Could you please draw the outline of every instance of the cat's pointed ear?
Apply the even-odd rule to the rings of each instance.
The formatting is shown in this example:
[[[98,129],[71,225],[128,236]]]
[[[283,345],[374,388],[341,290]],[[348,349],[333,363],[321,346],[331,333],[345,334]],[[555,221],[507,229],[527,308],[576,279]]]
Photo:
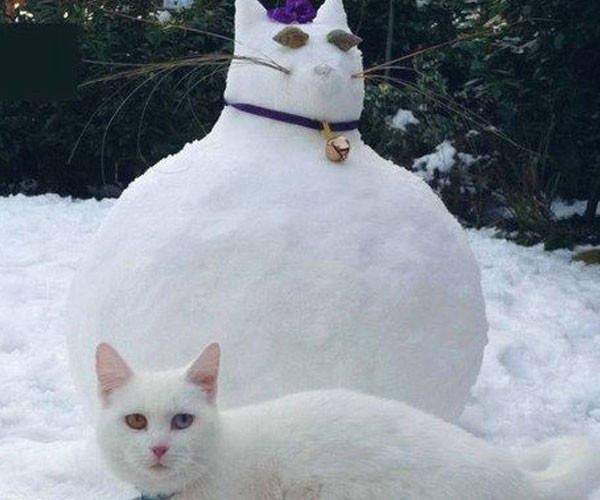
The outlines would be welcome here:
[[[134,374],[127,364],[113,347],[105,343],[101,343],[96,350],[96,370],[99,392],[102,398],[105,399],[114,391],[123,386],[131,377]]]
[[[236,37],[243,31],[244,27],[252,25],[260,21],[267,19],[267,14],[266,10],[258,0],[235,0],[235,23]]]
[[[188,370],[186,376],[187,380],[200,387],[206,393],[209,403],[213,404],[216,400],[218,381],[218,376],[220,360],[220,346],[216,342],[207,347],[191,366]]]
[[[320,8],[314,21],[315,23],[343,27],[348,27],[347,15],[342,0],[326,0],[324,4]]]

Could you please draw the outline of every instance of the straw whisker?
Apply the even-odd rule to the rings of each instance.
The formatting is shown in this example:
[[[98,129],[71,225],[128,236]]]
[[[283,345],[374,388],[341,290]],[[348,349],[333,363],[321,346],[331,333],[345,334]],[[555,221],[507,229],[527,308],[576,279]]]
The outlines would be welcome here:
[[[184,94],[180,99],[176,105],[174,111],[176,112],[181,104],[185,98],[189,96],[192,91],[199,85],[208,79],[222,71],[226,70],[226,67],[222,67],[216,69],[207,75],[204,76],[196,81],[190,86],[186,90]]]
[[[150,63],[142,65],[136,65],[134,69],[119,72],[88,81],[81,84],[79,88],[83,88],[93,84],[105,82],[123,78],[135,78],[159,70],[189,66],[220,65],[224,63],[235,62],[241,62],[263,66],[288,74],[290,70],[276,63],[261,58],[222,53],[193,56],[160,63]],[[109,63],[114,65],[119,63]]]
[[[107,138],[110,127],[122,109],[137,92],[157,76],[169,70],[165,69],[151,75],[133,89],[123,100],[113,113],[106,126],[102,137],[101,146],[101,175],[103,183],[106,184],[106,176],[104,156]]]
[[[103,100],[101,104],[96,108],[87,121],[83,129],[79,135],[72,149],[66,164],[71,164],[74,156],[84,135],[91,125],[92,121],[109,102],[125,88],[131,84],[131,82],[127,82],[122,85],[116,90]]]
[[[379,64],[373,66],[353,75],[354,79],[377,71],[389,69],[394,69],[394,65],[400,62],[414,58],[418,56],[453,46],[457,44],[482,38],[488,38],[498,33],[498,28],[495,26],[485,26],[481,29],[469,34],[461,34],[451,40],[416,50],[412,52],[386,62]],[[507,23],[502,26],[502,33],[515,26],[527,23],[536,22],[556,22],[550,19],[538,18],[527,18],[511,23]]]
[[[163,29],[176,29],[194,33],[219,39],[233,43],[235,48],[235,45],[249,49],[263,57],[266,62],[276,69],[285,70],[286,73],[290,71],[278,65],[278,64],[261,50],[257,48],[244,43],[229,36],[224,35],[209,31],[182,25],[172,23],[164,24],[156,20],[148,19],[132,16],[128,14],[103,8],[103,12],[112,15],[128,19],[132,21],[155,25],[160,27]]]
[[[142,161],[148,166],[149,164],[144,155],[141,149],[141,139],[143,123],[149,104],[152,98],[156,91],[162,83],[168,77],[179,68],[173,68],[168,70],[167,70],[155,84],[150,91],[148,96],[145,101],[138,123],[137,140],[137,147],[138,153]]]
[[[474,125],[480,128],[488,130],[489,132],[519,149],[531,153],[535,153],[525,146],[517,142],[509,136],[495,127],[493,124],[481,116],[460,104],[437,93],[432,91],[427,91],[414,84],[398,78],[385,75],[368,74],[363,77],[366,80],[383,83],[395,83],[419,93],[439,106],[447,112],[456,115]]]

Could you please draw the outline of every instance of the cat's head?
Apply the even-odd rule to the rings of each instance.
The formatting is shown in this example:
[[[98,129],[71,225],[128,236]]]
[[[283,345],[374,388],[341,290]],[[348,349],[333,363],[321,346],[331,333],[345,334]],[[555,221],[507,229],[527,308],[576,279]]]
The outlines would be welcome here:
[[[96,369],[101,406],[98,417],[97,434],[99,444],[105,458],[115,474],[144,492],[155,494],[168,494],[179,491],[207,471],[208,461],[215,452],[218,435],[218,415],[215,404],[220,353],[218,344],[211,344],[187,369],[162,372],[134,372],[117,352],[108,344],[100,344],[96,352]]]
[[[356,45],[361,40],[351,34],[342,0],[326,0],[312,22],[286,24],[272,19],[258,0],[236,0],[235,35],[236,41],[235,52],[237,56],[254,57],[264,60],[272,60],[290,72],[282,72],[268,67],[241,61],[234,61],[230,67],[225,97],[228,102],[250,104],[317,119],[331,121],[346,121],[358,119],[362,111],[364,96],[363,78],[351,78],[362,71],[362,54]]]

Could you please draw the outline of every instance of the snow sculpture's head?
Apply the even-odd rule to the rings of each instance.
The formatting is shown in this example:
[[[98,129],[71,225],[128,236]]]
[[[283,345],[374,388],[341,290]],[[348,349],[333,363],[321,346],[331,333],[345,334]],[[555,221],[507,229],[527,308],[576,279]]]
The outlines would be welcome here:
[[[97,435],[100,448],[108,464],[117,476],[134,485],[143,492],[156,495],[167,495],[178,491],[207,473],[208,463],[214,454],[218,435],[218,415],[215,404],[220,353],[218,344],[211,344],[188,369],[159,372],[135,373],[112,347],[107,344],[100,344],[96,352],[96,366],[99,394],[102,403],[97,424]]]
[[[271,60],[290,71],[286,73],[272,68],[237,60],[232,63],[229,72],[225,97],[229,103],[245,103],[317,119],[331,121],[346,121],[358,119],[362,111],[364,95],[364,84],[362,78],[351,78],[362,71],[362,55],[356,45],[361,40],[351,34],[342,0],[326,0],[312,22],[280,22],[276,19],[286,21],[285,16],[269,15],[263,6],[256,0],[236,0],[235,31],[235,55]]]

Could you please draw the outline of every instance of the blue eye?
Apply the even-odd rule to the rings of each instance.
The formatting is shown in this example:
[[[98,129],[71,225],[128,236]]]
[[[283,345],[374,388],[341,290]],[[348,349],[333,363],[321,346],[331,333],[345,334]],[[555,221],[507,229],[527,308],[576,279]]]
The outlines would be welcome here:
[[[189,428],[192,424],[194,420],[194,416],[190,414],[181,413],[183,414],[178,414],[173,417],[171,421],[171,428],[175,430],[181,430]]]

